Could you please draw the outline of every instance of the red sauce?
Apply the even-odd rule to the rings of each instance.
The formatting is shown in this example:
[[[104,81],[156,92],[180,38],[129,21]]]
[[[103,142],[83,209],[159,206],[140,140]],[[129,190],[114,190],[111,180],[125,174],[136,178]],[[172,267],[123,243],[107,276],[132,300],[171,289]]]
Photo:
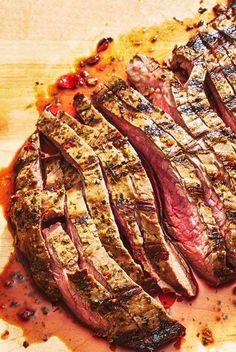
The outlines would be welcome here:
[[[1,274],[0,281],[0,314],[1,318],[12,324],[19,326],[23,329],[25,337],[28,343],[47,341],[52,336],[57,336],[64,341],[67,346],[72,349],[76,346],[80,346],[79,352],[91,351],[98,346],[98,352],[101,345],[101,351],[109,351],[109,347],[105,340],[92,336],[92,333],[87,329],[81,326],[72,315],[65,307],[53,305],[42,295],[32,281],[30,274],[25,265],[21,261],[20,256],[15,252],[11,255],[8,263]],[[20,315],[25,309],[29,309],[35,311],[34,315],[28,319],[22,319]]]
[[[180,336],[174,344],[175,349],[176,349],[180,350],[182,346],[185,341],[185,338],[181,337]]]

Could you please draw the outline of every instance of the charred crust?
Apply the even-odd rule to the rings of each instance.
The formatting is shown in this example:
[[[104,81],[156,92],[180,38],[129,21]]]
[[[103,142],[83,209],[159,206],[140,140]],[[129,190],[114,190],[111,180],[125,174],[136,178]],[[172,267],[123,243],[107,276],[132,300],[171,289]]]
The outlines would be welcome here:
[[[128,86],[127,82],[121,79],[117,78],[115,79],[114,79],[105,83],[111,90],[114,94],[116,94],[120,92],[122,90],[124,90],[128,88]]]
[[[226,267],[224,267],[214,270],[215,275],[219,278],[221,283],[226,283],[232,280],[233,276],[232,278],[232,270],[230,268]]]
[[[200,37],[196,37],[192,39],[187,43],[188,47],[192,48],[195,52],[200,53],[205,50],[205,47]]]
[[[157,125],[153,124],[150,126],[145,127],[145,133],[152,136],[152,137],[156,137],[160,135],[163,135],[164,133],[164,131]]]
[[[141,102],[137,105],[136,109],[140,112],[147,112],[152,111],[152,107],[150,103],[146,102]]]
[[[224,243],[224,239],[221,235],[217,230],[216,227],[215,230],[214,228],[209,236],[208,236],[210,240],[212,240],[214,243],[214,250],[217,251],[221,248],[223,247]]]
[[[180,324],[176,322],[166,320],[162,320],[160,324],[159,328],[148,333],[147,331],[140,335],[140,332],[137,332],[128,336],[124,335],[119,337],[115,342],[121,345],[129,346],[140,352],[144,352],[153,351],[161,345],[163,344],[163,341],[168,342],[180,336],[185,336],[185,328]]]
[[[74,96],[73,101],[73,103],[76,110],[79,113],[85,110],[87,110],[91,108],[91,104],[88,99],[84,94],[78,93]]]
[[[154,244],[155,245],[145,245],[145,247],[147,251],[148,255],[150,258],[154,263],[158,263],[161,261],[166,261],[169,259],[169,255],[168,251],[163,248],[163,246]]]
[[[74,223],[77,224],[81,225],[83,224],[87,224],[87,223],[89,219],[87,215],[83,215],[85,216],[77,217],[74,221]]]
[[[118,301],[122,303],[123,302],[127,300],[128,300],[134,296],[138,295],[142,290],[142,288],[138,286],[132,286],[134,287],[129,287],[119,288],[119,289],[115,291],[115,295]]]
[[[226,213],[228,220],[232,221],[232,222],[236,223],[236,211],[231,210],[227,210]]]
[[[138,345],[136,345],[137,351],[143,352],[146,351],[152,351],[154,350],[162,344],[163,344],[163,341],[167,342],[177,337],[186,335],[185,334],[185,328],[177,322],[175,323],[166,320],[162,320],[160,323],[159,329],[155,331],[152,332],[148,338],[146,338],[143,342]]]
[[[231,38],[235,39],[236,37],[236,29],[235,25],[232,24],[232,25],[227,28],[224,29],[224,33],[230,37]]]
[[[149,211],[154,211],[156,210],[155,205],[154,203],[147,200],[146,201],[144,200],[137,200],[136,205],[137,209],[144,211],[151,212]]]

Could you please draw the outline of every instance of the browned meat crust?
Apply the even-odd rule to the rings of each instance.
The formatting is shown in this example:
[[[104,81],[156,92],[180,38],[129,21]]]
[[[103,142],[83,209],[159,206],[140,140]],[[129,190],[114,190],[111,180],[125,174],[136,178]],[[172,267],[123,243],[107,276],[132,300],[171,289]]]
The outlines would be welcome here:
[[[153,122],[152,114],[149,112],[154,110],[149,103],[140,98],[135,100],[135,95],[130,95],[133,91],[128,88],[124,81],[114,79],[107,84],[119,98],[118,100],[111,91],[103,86],[96,90],[94,97],[97,104],[111,121],[119,127],[121,131],[127,135],[132,143],[141,154],[148,159],[158,178],[159,183],[162,187],[166,213],[168,220],[171,224],[172,235],[178,240],[178,245],[182,250],[194,266],[196,270],[205,274],[208,280],[216,283],[225,280],[228,274],[231,276],[232,272],[226,265],[226,253],[223,239],[222,239],[215,248],[214,239],[212,243],[214,249],[213,252],[208,247],[212,240],[211,231],[216,232],[217,226],[209,208],[201,197],[202,190],[201,182],[198,177],[193,166],[190,162],[184,155],[173,138],[163,130],[161,123],[166,117],[158,112],[153,112],[156,123]],[[199,258],[200,252],[197,256],[194,249],[189,247],[184,250],[182,246],[187,246],[187,237],[191,238],[195,238],[199,246],[198,237],[200,242],[204,241],[202,255],[206,249],[208,254]],[[181,209],[178,205],[178,214],[181,210],[181,224],[185,223],[184,227],[184,231],[180,230],[177,218],[174,226],[175,216],[171,209],[175,209],[176,205],[170,205],[169,201],[173,202],[178,200]],[[198,224],[195,228],[187,224],[192,215],[195,219],[193,223]],[[168,183],[165,175],[168,169]],[[204,270],[200,269],[199,265],[204,265]],[[168,187],[170,190],[171,197],[168,196]],[[223,261],[225,269],[222,272],[222,265]],[[198,230],[198,226],[203,226],[202,230]],[[183,184],[181,178],[187,181]],[[222,238],[218,232],[217,237]],[[132,105],[132,110],[127,107]],[[159,117],[159,122],[156,126],[158,119]],[[181,194],[181,200],[178,199]],[[186,233],[189,229],[189,235]],[[208,229],[205,228],[207,223]],[[194,209],[194,201],[196,205]]]

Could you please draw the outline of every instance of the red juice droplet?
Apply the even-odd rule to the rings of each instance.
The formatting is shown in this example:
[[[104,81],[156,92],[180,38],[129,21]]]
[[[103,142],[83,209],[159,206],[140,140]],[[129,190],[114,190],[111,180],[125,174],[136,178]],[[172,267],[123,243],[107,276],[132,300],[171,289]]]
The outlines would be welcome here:
[[[176,299],[176,294],[172,292],[168,293],[162,293],[158,295],[159,299],[162,304],[166,309],[171,307],[174,303]]]

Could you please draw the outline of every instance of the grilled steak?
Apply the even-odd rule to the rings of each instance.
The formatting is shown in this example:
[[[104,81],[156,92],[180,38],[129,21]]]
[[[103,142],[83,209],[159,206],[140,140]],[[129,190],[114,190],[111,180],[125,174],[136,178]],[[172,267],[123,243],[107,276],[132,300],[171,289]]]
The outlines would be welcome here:
[[[17,192],[12,199],[12,221],[16,230],[18,246],[28,259],[33,277],[39,287],[54,300],[62,296],[65,302],[81,321],[92,328],[96,334],[107,337],[110,341],[142,351],[153,350],[160,345],[184,333],[184,328],[178,323],[167,315],[159,303],[141,289],[142,288],[133,282],[122,269],[108,254],[100,241],[96,226],[90,215],[84,195],[87,195],[86,173],[91,172],[91,162],[86,165],[86,156],[83,154],[85,168],[79,172],[74,168],[65,164],[58,156],[47,157],[40,161],[38,134],[34,134],[30,140],[34,140],[35,156],[28,156],[27,142],[22,150],[17,167],[18,172],[23,175],[22,168],[34,171],[33,176],[37,182],[32,183],[27,181],[28,190],[22,177],[16,177]],[[30,164],[36,166],[36,160],[39,167],[30,168]],[[53,136],[45,133],[48,138]],[[75,159],[79,156],[77,152]],[[59,138],[63,139],[63,134]]]
[[[46,242],[50,255],[52,270],[56,281],[63,295],[64,300],[73,311],[79,320],[92,329],[99,336],[107,337],[110,341],[115,342],[122,343],[127,340],[127,336],[135,336],[139,330],[138,326],[133,320],[112,296],[111,293],[88,273],[87,269],[81,269],[78,265],[79,256],[73,243],[59,222],[43,231]]]
[[[133,255],[138,262],[142,263],[144,270],[150,274],[160,287],[164,290],[170,291],[172,289],[164,282],[162,282],[154,270],[144,250],[144,241],[136,220],[135,199],[133,187],[130,179],[127,175],[127,170],[122,156],[111,145],[102,144],[100,148],[96,150],[96,141],[101,138],[92,128],[82,125],[72,117],[66,114],[61,114],[59,118],[62,121],[72,127],[83,141],[89,144],[94,150],[100,161],[104,177],[110,196],[111,204],[116,220],[124,235],[129,242]],[[114,244],[110,240],[109,246],[114,248]]]
[[[177,244],[182,252],[188,259],[198,272],[202,273],[208,281],[214,284],[218,284],[228,280],[232,273],[226,263],[226,252],[224,242],[211,211],[203,199],[203,190],[201,181],[197,176],[195,168],[172,137],[163,129],[161,124],[156,123],[158,115],[160,122],[167,117],[155,112],[155,123],[149,113],[152,108],[150,103],[140,98],[136,99],[134,91],[127,87],[126,83],[119,79],[114,79],[106,84],[109,88],[101,86],[95,91],[94,99],[99,107],[114,124],[118,126],[120,130],[128,136],[130,140],[136,148],[150,163],[155,172],[158,177],[158,181],[161,186],[167,222],[172,225],[168,228],[173,237],[177,240]],[[202,248],[201,255],[197,250],[196,245]],[[119,95],[119,100],[114,94]],[[132,109],[128,108],[132,105]],[[178,213],[178,217],[174,214]],[[181,218],[181,222],[177,219]]]
[[[99,121],[100,126],[94,128],[82,125],[72,117],[67,114],[60,114],[60,120],[71,126],[83,140],[87,142],[94,150],[100,160],[110,193],[111,199],[115,215],[120,214],[117,218],[118,224],[121,219],[120,228],[127,217],[127,224],[124,228],[124,232],[132,248],[135,257],[158,283],[162,290],[171,290],[163,281],[164,280],[178,291],[189,296],[193,296],[196,291],[188,268],[171,244],[165,239],[158,221],[157,212],[152,192],[151,186],[140,161],[133,149],[119,132],[107,122],[99,112],[93,108],[84,96],[79,107],[77,102],[77,110],[80,109],[80,115],[84,121],[91,121],[91,116],[93,116],[93,127],[94,125],[94,120]],[[81,108],[86,104],[87,108],[84,110]],[[135,180],[138,188],[134,188]],[[162,279],[158,278],[156,271]],[[119,143],[116,142],[119,136]],[[113,146],[116,145],[118,149]],[[120,199],[122,195],[122,202]],[[123,212],[126,210],[127,214]]]
[[[232,41],[234,39],[225,33],[233,33],[235,27],[225,14],[221,14],[200,33],[195,37],[191,39],[187,45],[176,49],[174,53],[174,65],[177,63],[183,67],[190,73],[193,64],[197,61],[204,61],[207,69],[206,82],[213,95],[215,103],[226,125],[230,127],[234,133],[236,131],[235,124],[235,58],[235,50]]]
[[[61,151],[66,159],[76,168],[81,172],[83,172],[83,176],[85,184],[86,200],[89,210],[95,220],[96,218],[96,224],[102,242],[110,254],[130,275],[136,282],[142,281],[143,277],[141,273],[141,269],[133,260],[124,246],[120,238],[119,232],[117,227],[110,207],[108,194],[102,174],[98,159],[90,147],[77,135],[75,131],[66,124],[57,119],[55,119],[53,115],[46,111],[40,118],[38,125],[39,130],[47,136],[52,142],[58,146],[61,146]]]
[[[219,117],[212,109],[204,91],[204,82],[205,74],[204,63],[200,62],[196,63],[186,84],[182,85],[170,70],[161,67],[155,60],[142,56],[136,56],[130,63],[128,67],[129,75],[132,82],[143,92],[147,94],[149,99],[155,104],[164,107],[165,111],[170,112],[175,121],[181,125],[192,135],[196,138],[194,143],[190,143],[192,137],[178,139],[179,143],[189,153],[191,160],[199,165],[212,181],[212,186],[220,198],[224,208],[227,220],[227,227],[226,242],[228,250],[228,257],[234,266],[236,262],[235,251],[236,248],[235,235],[236,226],[233,214],[235,213],[235,167],[231,164],[236,160],[234,148],[233,135],[224,125],[223,121]],[[152,87],[153,89],[149,96],[148,92]]]
[[[67,125],[48,113],[43,113],[38,122],[38,127],[41,132],[54,143],[56,147],[60,150],[69,162],[74,166],[77,173],[81,174],[83,182],[83,189],[81,189],[81,183],[79,183],[75,193],[66,204],[67,209],[66,214],[67,221],[69,225],[68,230],[71,238],[81,256],[88,272],[92,275],[96,272],[96,279],[113,294],[114,299],[118,300],[120,306],[122,307],[138,326],[139,330],[129,341],[124,338],[119,343],[134,347],[139,350],[143,350],[148,349],[152,350],[157,347],[160,343],[159,337],[162,333],[162,329],[167,329],[170,325],[170,338],[183,333],[182,327],[168,317],[159,303],[141,289],[141,287],[134,283],[122,269],[108,254],[102,244],[96,230],[95,224],[89,213],[88,198],[92,185],[89,184],[89,176],[93,174],[93,182],[98,188],[101,183],[101,177],[94,178],[94,171],[98,165],[96,157],[91,160],[87,157],[91,149],[82,142],[78,135]],[[163,315],[167,325],[161,323]],[[100,191],[97,187],[97,192],[93,189],[94,195]],[[67,195],[69,186],[66,181]],[[86,261],[90,264],[86,266]],[[73,137],[73,146],[72,143],[72,135]],[[71,179],[75,180],[76,176]]]
[[[62,111],[54,115],[46,108],[39,118],[36,131],[22,147],[15,165],[15,187],[11,202],[11,220],[15,234],[15,243],[27,260],[35,283],[53,302],[63,300],[81,322],[92,329],[96,335],[104,337],[110,342],[140,351],[152,351],[171,340],[185,334],[185,328],[169,316],[159,302],[152,297],[153,288],[180,293],[188,297],[195,297],[197,288],[191,270],[183,258],[210,284],[216,286],[226,283],[235,278],[236,262],[236,65],[236,1],[232,0],[228,7],[218,6],[216,10],[217,16],[210,22],[201,26],[197,34],[185,45],[174,49],[172,60],[163,66],[153,59],[142,55],[136,55],[127,66],[129,80],[138,91],[132,88],[122,79],[114,77],[97,87],[92,96],[92,103],[85,95],[75,94],[74,101],[76,118]]]

